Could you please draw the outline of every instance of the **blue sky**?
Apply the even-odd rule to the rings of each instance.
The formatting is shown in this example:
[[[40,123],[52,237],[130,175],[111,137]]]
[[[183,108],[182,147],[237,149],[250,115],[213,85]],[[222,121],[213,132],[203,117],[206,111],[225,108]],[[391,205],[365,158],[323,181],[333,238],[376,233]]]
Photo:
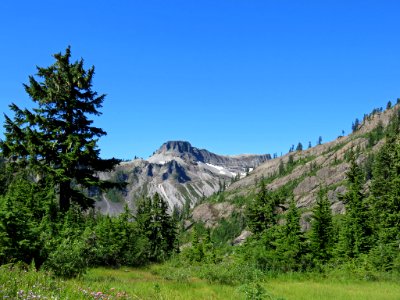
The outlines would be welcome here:
[[[355,118],[400,97],[400,1],[326,1],[208,0],[78,1],[7,1],[0,1],[0,112],[9,113],[7,106],[11,101],[22,107],[30,107],[31,103],[22,86],[35,71],[35,66],[48,66],[54,61],[51,55],[71,45],[74,59],[84,58],[87,67],[95,65],[94,91],[107,94],[101,116],[95,124],[109,133],[99,141],[102,156],[129,159],[135,156],[147,157],[166,140],[188,140],[195,146],[223,154],[287,152],[291,145],[299,142],[315,144],[320,135],[324,141],[332,140],[344,131],[348,133]]]

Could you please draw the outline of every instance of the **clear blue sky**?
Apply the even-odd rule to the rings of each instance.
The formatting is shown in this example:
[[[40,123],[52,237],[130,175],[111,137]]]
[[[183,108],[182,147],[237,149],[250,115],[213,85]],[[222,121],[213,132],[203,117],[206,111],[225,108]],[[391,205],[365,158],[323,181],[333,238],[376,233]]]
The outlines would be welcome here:
[[[347,134],[354,119],[400,96],[400,1],[347,1],[209,0],[75,1],[0,1],[0,112],[9,113],[7,107],[12,101],[22,107],[31,106],[22,86],[35,71],[35,66],[48,66],[54,61],[51,55],[71,45],[74,60],[83,57],[87,67],[95,65],[94,91],[107,94],[101,116],[95,123],[109,133],[98,142],[103,157],[131,158],[135,155],[146,158],[166,140],[188,140],[195,146],[223,154],[287,152],[290,146],[300,141],[306,146],[310,140],[314,146],[320,134],[325,142],[337,137],[343,129]]]

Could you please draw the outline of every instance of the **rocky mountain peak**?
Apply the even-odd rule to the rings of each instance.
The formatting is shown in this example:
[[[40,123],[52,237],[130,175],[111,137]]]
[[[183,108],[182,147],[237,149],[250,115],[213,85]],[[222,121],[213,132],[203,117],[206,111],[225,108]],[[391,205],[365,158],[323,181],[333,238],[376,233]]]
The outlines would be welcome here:
[[[211,195],[221,189],[221,183],[228,184],[235,178],[247,176],[255,168],[271,158],[269,154],[257,155],[241,155],[231,156],[215,154],[207,150],[194,147],[187,141],[167,141],[146,160],[135,160],[121,164],[112,172],[101,174],[106,179],[114,178],[122,174],[126,179],[127,186],[125,192],[119,198],[133,207],[136,200],[146,195],[150,196],[157,192],[168,202],[171,209],[176,206],[181,207],[185,204],[193,205],[203,198]],[[103,201],[97,204],[103,212],[110,213],[110,207],[116,204],[104,194]],[[124,203],[120,202],[120,210],[122,211]]]
[[[192,146],[189,142],[185,141],[169,141],[165,143],[164,143],[157,152],[158,153],[176,152],[181,154],[185,153],[189,153],[193,151],[193,147]]]

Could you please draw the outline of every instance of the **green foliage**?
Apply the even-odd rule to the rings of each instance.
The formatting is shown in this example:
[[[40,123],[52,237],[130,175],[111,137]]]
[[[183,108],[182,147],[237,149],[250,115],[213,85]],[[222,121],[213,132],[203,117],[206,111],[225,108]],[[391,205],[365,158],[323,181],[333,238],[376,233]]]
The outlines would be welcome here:
[[[2,156],[0,151],[0,196],[4,195],[6,193],[8,185],[10,184],[12,177],[12,173],[10,169],[8,164],[7,164],[5,159]]]
[[[334,238],[333,226],[332,217],[332,212],[330,207],[330,203],[328,199],[326,190],[320,189],[315,207],[314,207],[312,216],[313,220],[311,224],[312,225],[310,239],[311,247],[314,259],[318,262],[323,263],[327,261],[331,258]]]
[[[44,241],[39,238],[41,231],[41,221],[46,212],[46,208],[50,205],[52,198],[51,189],[50,191],[44,186],[39,186],[33,183],[20,173],[8,187],[6,195],[0,198],[0,260],[2,264],[12,261],[21,261],[30,264],[33,259],[39,265],[43,262],[44,258],[42,257],[41,250]]]
[[[286,264],[285,271],[294,270],[301,270],[305,268],[306,261],[305,256],[308,250],[305,243],[305,238],[301,230],[300,225],[300,213],[297,207],[293,198],[292,198],[290,202],[289,209],[286,216],[286,223],[284,227],[284,237],[280,241],[277,247],[277,255],[280,256],[282,261]]]
[[[352,131],[353,133],[357,131],[358,130],[360,126],[360,122],[358,118],[356,118],[354,122],[352,124]]]
[[[267,295],[267,293],[265,289],[260,283],[256,282],[257,283],[252,283],[246,284],[240,287],[240,289],[245,295],[245,299],[252,300],[259,300],[266,299]],[[271,300],[272,297],[268,295]]]
[[[175,222],[167,212],[168,206],[165,200],[157,193],[151,198],[143,199],[138,203],[136,220],[138,225],[139,232],[149,240],[149,259],[153,261],[159,261],[167,259],[176,249],[177,235],[177,231]]]
[[[370,220],[371,222],[368,206],[366,202],[366,198],[363,191],[364,175],[361,169],[356,162],[355,154],[351,151],[350,156],[350,170],[346,173],[347,179],[347,185],[348,191],[341,197],[346,206],[346,214],[343,221],[343,228],[340,232],[338,250],[340,254],[352,258],[357,257],[359,254],[368,252],[371,246],[371,240],[372,230]]]
[[[370,198],[371,208],[374,213],[373,220],[376,244],[371,253],[372,260],[377,268],[384,270],[389,270],[395,268],[399,268],[399,256],[400,232],[399,228],[400,220],[400,146],[399,138],[400,134],[400,124],[398,113],[393,119],[387,130],[386,142],[376,156],[372,171],[373,177],[371,187],[371,196]]]
[[[71,54],[69,46],[64,54],[59,53],[54,55],[56,62],[48,68],[37,67],[37,77],[43,80],[38,82],[33,75],[29,77],[29,84],[24,85],[26,91],[36,106],[33,110],[21,109],[16,104],[11,104],[10,108],[14,113],[14,120],[5,115],[5,141],[0,144],[4,156],[14,165],[22,169],[28,167],[41,179],[52,180],[54,186],[58,187],[60,210],[67,212],[72,201],[84,208],[93,206],[93,200],[82,193],[82,189],[77,187],[87,188],[95,186],[100,187],[106,187],[110,185],[100,180],[96,174],[100,171],[110,170],[120,160],[112,159],[106,160],[100,159],[97,144],[98,138],[106,134],[102,129],[92,126],[93,121],[89,119],[88,115],[100,115],[99,109],[102,105],[105,95],[98,96],[96,92],[92,91],[92,80],[94,73],[94,66],[88,70],[83,69],[83,60],[72,63],[70,62]]]
[[[211,241],[218,246],[222,246],[227,245],[227,243],[232,241],[232,239],[238,236],[246,226],[244,216],[240,213],[235,213],[235,211],[229,219],[224,219],[220,220],[219,225],[212,230],[211,237]]]
[[[107,199],[115,203],[122,203],[124,200],[124,198],[120,190],[121,189],[114,188],[112,188],[107,190],[106,195]]]
[[[372,147],[378,143],[385,135],[385,131],[382,122],[379,122],[377,126],[372,130],[369,132],[367,136],[368,140],[368,147]]]
[[[95,266],[137,266],[145,264],[148,260],[148,253],[150,244],[147,238],[140,232],[137,224],[133,221],[134,217],[127,207],[124,212],[117,217],[103,216],[97,216],[95,226],[86,228],[83,234],[83,239],[88,246],[89,258],[89,266]]]
[[[277,193],[272,193],[268,191],[264,181],[261,180],[260,189],[256,196],[251,203],[247,206],[246,211],[247,223],[250,229],[253,233],[258,234],[263,232],[272,226],[276,224],[277,220],[277,214],[276,207],[282,200]]]
[[[61,243],[50,253],[44,265],[45,268],[50,270],[57,276],[68,278],[72,278],[80,275],[84,273],[88,266],[88,258],[85,251],[85,245],[82,240],[76,239],[71,240],[69,239],[61,239]]]

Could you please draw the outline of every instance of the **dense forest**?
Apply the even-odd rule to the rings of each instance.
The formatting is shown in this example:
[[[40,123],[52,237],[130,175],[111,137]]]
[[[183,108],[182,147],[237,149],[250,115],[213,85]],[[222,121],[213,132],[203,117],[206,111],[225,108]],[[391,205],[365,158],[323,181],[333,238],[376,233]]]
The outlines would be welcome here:
[[[255,195],[246,199],[243,214],[234,216],[219,227],[210,229],[199,223],[188,229],[184,224],[189,211],[168,213],[167,202],[158,194],[140,199],[134,212],[126,208],[124,213],[114,217],[102,215],[94,209],[95,197],[108,189],[123,188],[123,184],[100,180],[96,172],[111,170],[121,161],[117,159],[100,159],[97,140],[106,134],[101,128],[94,127],[89,116],[98,116],[105,96],[92,91],[93,67],[85,71],[82,60],[72,63],[70,48],[64,53],[54,54],[55,63],[47,68],[38,68],[37,77],[31,76],[25,89],[36,106],[31,111],[10,104],[14,117],[5,116],[5,139],[1,141],[0,174],[0,263],[4,265],[20,262],[65,278],[77,277],[91,267],[143,266],[151,263],[168,261],[177,268],[184,266],[197,266],[198,276],[205,276],[221,283],[244,282],[266,273],[317,272],[323,273],[336,268],[356,270],[365,277],[400,273],[400,115],[397,105],[386,107],[395,111],[389,125],[370,134],[374,144],[382,143],[380,149],[361,164],[358,160],[360,149],[351,149],[345,154],[350,167],[346,175],[346,190],[341,196],[347,213],[333,216],[327,196],[327,187],[321,185],[311,218],[311,229],[305,232],[300,225],[301,212],[294,201],[292,184],[272,191],[267,188],[268,178],[261,179],[257,182]],[[253,232],[242,246],[234,246],[226,242],[236,234],[235,225]],[[290,171],[291,165],[280,167],[280,174]],[[215,197],[224,197],[222,189]],[[357,131],[359,120],[352,128]],[[299,145],[295,151],[303,151]]]

